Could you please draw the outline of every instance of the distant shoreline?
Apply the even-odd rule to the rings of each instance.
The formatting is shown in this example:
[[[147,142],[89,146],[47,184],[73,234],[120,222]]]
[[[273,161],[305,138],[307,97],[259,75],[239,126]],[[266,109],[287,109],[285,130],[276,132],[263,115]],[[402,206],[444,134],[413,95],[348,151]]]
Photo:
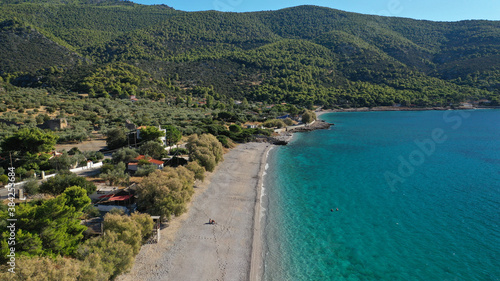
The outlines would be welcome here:
[[[369,107],[351,108],[331,109],[315,111],[317,117],[321,116],[322,114],[340,112],[360,112],[383,111],[420,111],[443,110],[464,110],[485,109],[500,109],[500,106],[489,106],[467,107],[459,107],[455,108],[447,107],[425,107],[421,108],[413,107],[404,107],[382,106],[377,107]]]

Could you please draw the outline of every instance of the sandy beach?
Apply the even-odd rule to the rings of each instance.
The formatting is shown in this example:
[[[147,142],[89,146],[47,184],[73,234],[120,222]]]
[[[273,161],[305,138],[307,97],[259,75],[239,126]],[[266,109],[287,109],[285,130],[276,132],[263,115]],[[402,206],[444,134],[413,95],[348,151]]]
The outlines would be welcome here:
[[[116,279],[121,281],[137,280],[258,280],[261,274],[262,257],[261,253],[259,213],[261,181],[266,161],[267,153],[271,145],[267,143],[246,143],[238,146],[224,155],[224,160],[213,173],[209,174],[205,182],[198,185],[188,212],[170,222],[169,226],[161,231],[161,241],[157,244],[149,244],[142,247],[132,270]],[[208,224],[209,219],[216,220],[215,226]]]

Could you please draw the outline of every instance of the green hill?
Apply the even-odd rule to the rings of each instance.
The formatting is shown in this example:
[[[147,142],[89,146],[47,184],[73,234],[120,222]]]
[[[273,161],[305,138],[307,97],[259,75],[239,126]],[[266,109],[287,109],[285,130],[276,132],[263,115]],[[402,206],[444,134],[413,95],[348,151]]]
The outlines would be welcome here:
[[[497,100],[500,93],[500,21],[433,22],[391,17],[370,16],[314,6],[301,6],[275,11],[246,13],[198,12],[181,12],[164,5],[146,6],[125,1],[103,0],[61,0],[17,1],[2,1],[0,19],[4,26],[0,32],[1,46],[0,75],[17,85],[35,87],[51,87],[60,91],[77,91],[98,96],[125,97],[138,91],[146,97],[158,98],[164,95],[196,94],[196,87],[210,88],[218,95],[240,99],[244,98],[275,103],[286,102],[307,105],[316,104],[350,106],[390,105],[396,103],[424,106],[449,104],[469,100],[488,99]],[[18,63],[20,55],[13,46],[21,46],[26,57]],[[128,78],[116,80],[116,68],[123,75]],[[21,28],[14,29],[7,26],[12,20]],[[61,69],[55,73],[47,68],[56,66]],[[143,82],[129,83],[151,79],[149,84]]]
[[[7,20],[0,22],[0,50],[0,60],[1,64],[0,68],[3,72],[24,71],[29,71],[35,69],[45,68],[58,65],[65,65],[72,66],[82,58],[67,48],[58,44],[31,27],[27,26],[16,20]]]

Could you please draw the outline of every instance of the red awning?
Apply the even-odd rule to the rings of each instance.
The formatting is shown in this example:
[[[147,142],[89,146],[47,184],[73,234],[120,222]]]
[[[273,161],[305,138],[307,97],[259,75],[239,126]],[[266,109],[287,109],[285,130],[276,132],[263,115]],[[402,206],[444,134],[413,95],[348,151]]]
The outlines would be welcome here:
[[[111,197],[115,194],[107,194],[105,195],[104,195],[97,197],[101,199],[102,198],[106,198]]]
[[[109,201],[123,201],[128,199],[134,196],[132,195],[124,195],[120,196],[114,196],[110,198],[109,197]]]

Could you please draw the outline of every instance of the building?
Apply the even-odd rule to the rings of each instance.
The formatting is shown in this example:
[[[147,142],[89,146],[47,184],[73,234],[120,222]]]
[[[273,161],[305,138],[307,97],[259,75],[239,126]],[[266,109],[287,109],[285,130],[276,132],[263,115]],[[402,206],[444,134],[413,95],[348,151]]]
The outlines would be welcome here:
[[[291,115],[289,114],[285,114],[287,115],[280,116],[275,118],[278,119],[283,120],[284,119],[291,118]]]
[[[163,161],[154,159],[149,157],[147,159],[145,155],[140,155],[134,159],[134,161],[128,163],[128,170],[133,171],[137,171],[138,169],[139,160],[145,159],[146,160],[150,163],[156,166],[157,169],[163,169],[164,165],[164,163]]]
[[[114,209],[119,209],[123,210],[126,214],[130,214],[134,212],[136,208],[135,199],[135,189],[131,186],[124,189],[116,189],[106,194],[99,196],[93,203],[95,207],[97,207],[99,211],[104,212],[108,212]]]
[[[53,119],[45,121],[45,122],[43,125],[44,128],[47,128],[51,130],[59,130],[64,129],[68,127],[68,123],[66,119],[67,118],[62,118],[58,119]]]
[[[166,136],[165,138],[166,133],[166,129],[162,129],[161,126],[158,126],[158,129],[164,133],[164,136],[160,137],[159,138],[159,139],[164,147],[165,146],[167,145],[166,140]],[[136,134],[137,140],[139,140],[141,139],[140,134],[141,129],[144,129],[148,127],[149,126],[141,126],[137,128],[136,129]]]

